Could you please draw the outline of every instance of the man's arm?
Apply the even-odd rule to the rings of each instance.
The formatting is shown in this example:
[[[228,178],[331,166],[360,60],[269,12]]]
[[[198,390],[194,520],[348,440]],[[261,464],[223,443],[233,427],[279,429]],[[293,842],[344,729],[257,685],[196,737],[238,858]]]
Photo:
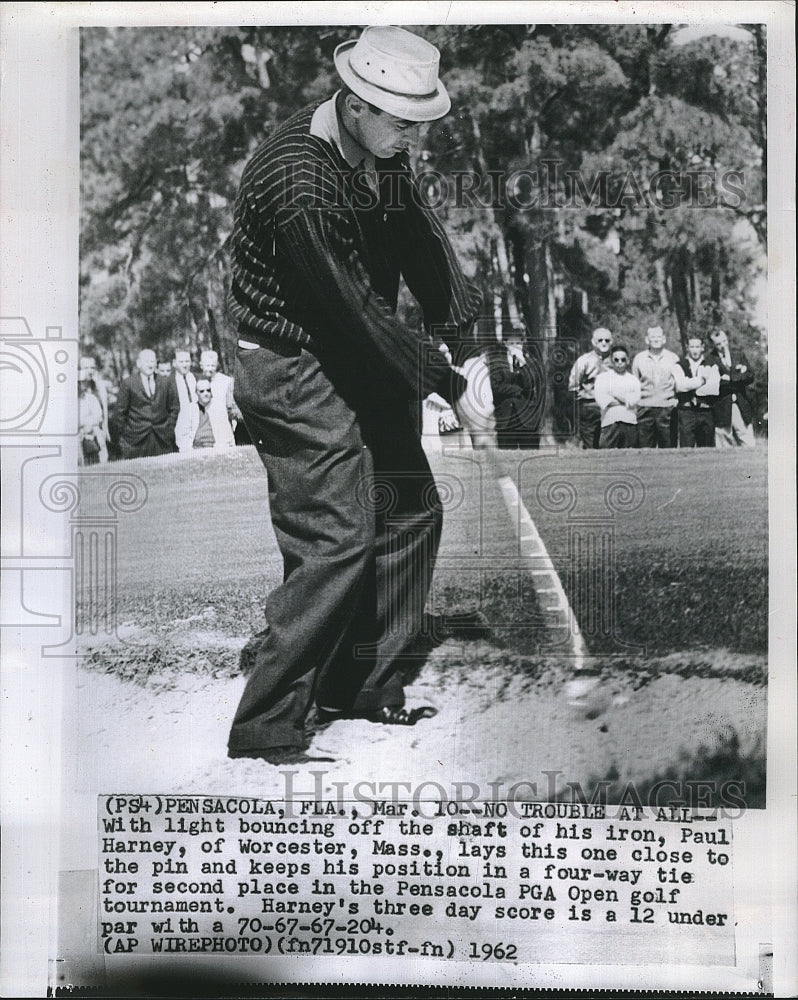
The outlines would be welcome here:
[[[403,155],[399,159],[400,169],[389,174],[391,182],[395,184],[400,208],[396,215],[396,236],[398,243],[400,269],[408,287],[422,308],[428,332],[452,346],[463,340],[478,316],[482,303],[482,293],[464,275],[447,234],[434,212],[426,206],[423,194]]]
[[[179,397],[175,381],[170,378],[166,382],[167,394],[167,425],[172,432],[174,432],[180,410],[180,404]]]
[[[298,277],[314,290],[313,299],[324,304],[323,314],[312,331],[323,347],[334,350],[339,358],[344,351],[360,358],[374,377],[388,376],[389,383],[395,387],[398,382],[409,396],[422,398],[435,391],[451,400],[453,392],[450,381],[457,378],[442,354],[397,320],[389,303],[376,292],[361,258],[359,240],[346,210],[307,204],[280,214],[275,238],[277,254],[285,257],[296,270]]]
[[[198,419],[198,408],[196,403],[190,403],[187,407],[181,409],[175,427],[175,441],[179,452],[184,454],[191,452],[193,444],[193,439],[196,433]]]
[[[119,391],[117,399],[110,422],[112,432],[117,441],[122,433],[126,422],[130,401],[129,380],[123,379],[120,385]]]
[[[524,395],[522,387],[514,381],[502,352],[501,356],[495,358],[489,366],[491,385],[495,404],[499,405],[503,402],[513,399],[520,399]]]
[[[574,363],[570,371],[568,387],[569,391],[577,393],[581,387],[584,365],[580,356]]]
[[[622,401],[624,405],[631,409],[637,406],[641,397],[642,388],[640,382],[635,375],[633,376],[634,382],[626,378],[626,383],[624,388],[625,392],[625,399]]]
[[[687,392],[699,388],[704,385],[707,381],[705,377],[701,375],[694,376],[687,376],[679,364],[672,366],[671,372],[677,392]]]
[[[234,398],[234,380],[232,376],[227,376],[226,399],[226,406],[228,419],[232,427],[243,418],[240,410],[236,404]]]
[[[595,401],[603,413],[612,403],[620,402],[612,391],[610,387],[612,380],[610,377],[604,377],[606,373],[601,373],[596,379],[594,387],[595,397]]]
[[[98,377],[95,381],[97,396],[101,406],[102,414],[101,428],[103,439],[107,441],[110,439],[109,417],[108,398],[107,387],[104,379]]]
[[[750,364],[746,356],[743,352],[738,352],[736,362],[728,369],[732,385],[742,387],[749,385],[754,381],[754,374],[751,369]]]

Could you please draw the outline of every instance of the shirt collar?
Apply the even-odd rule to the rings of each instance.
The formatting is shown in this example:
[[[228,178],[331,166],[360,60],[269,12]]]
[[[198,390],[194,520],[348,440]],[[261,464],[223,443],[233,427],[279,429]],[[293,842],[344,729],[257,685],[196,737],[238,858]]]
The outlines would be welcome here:
[[[335,146],[350,167],[357,168],[364,160],[366,169],[370,171],[375,171],[375,160],[373,154],[360,145],[342,125],[336,107],[339,90],[333,97],[319,106],[314,113],[310,125],[310,134]]]

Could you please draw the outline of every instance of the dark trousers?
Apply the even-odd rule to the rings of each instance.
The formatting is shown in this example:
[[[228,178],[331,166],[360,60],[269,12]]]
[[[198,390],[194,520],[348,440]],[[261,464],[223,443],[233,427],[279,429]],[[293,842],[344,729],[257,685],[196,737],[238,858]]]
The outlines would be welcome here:
[[[636,448],[638,444],[638,431],[636,425],[622,422],[616,422],[601,428],[600,443],[600,449],[615,449]]]
[[[291,346],[237,352],[234,396],[267,472],[271,521],[284,562],[284,582],[267,597],[265,611],[268,628],[257,651],[254,669],[244,690],[229,736],[231,750],[304,745],[304,720],[313,703],[358,714],[405,703],[400,668],[404,651],[420,631],[442,526],[441,503],[407,402],[382,395],[378,401],[347,402],[312,353]]]
[[[586,400],[579,400],[579,435],[582,446],[586,449],[598,449],[601,429],[601,409],[595,402]]]
[[[638,448],[669,448],[673,446],[671,419],[672,409],[667,407],[639,407],[637,413],[638,441]]]
[[[714,417],[711,408],[680,408],[678,412],[679,436],[679,448],[704,447],[715,447],[715,430]]]
[[[134,444],[122,434],[119,440],[119,447],[121,458],[128,459],[156,456],[175,452],[177,449],[174,443],[174,430],[171,431],[171,441],[169,438],[170,430],[161,428],[157,433],[155,429],[150,429],[143,437],[139,434]]]

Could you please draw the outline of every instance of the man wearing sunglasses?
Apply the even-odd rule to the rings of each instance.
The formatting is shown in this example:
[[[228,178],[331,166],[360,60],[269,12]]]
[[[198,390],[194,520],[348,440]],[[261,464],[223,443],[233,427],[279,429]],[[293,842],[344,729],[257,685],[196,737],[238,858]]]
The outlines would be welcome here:
[[[211,380],[204,376],[198,376],[195,385],[196,399],[180,410],[175,433],[178,448],[182,455],[197,449],[208,449],[221,450],[234,447],[235,443],[232,429],[227,419],[226,408],[214,407]]]
[[[603,372],[597,377],[595,387],[595,399],[601,411],[600,449],[621,449],[637,447],[637,408],[641,394],[640,381],[628,371],[629,355],[626,348],[620,345],[611,350],[611,370]]]
[[[591,342],[592,349],[578,357],[571,370],[569,381],[569,390],[576,394],[578,410],[578,428],[581,444],[584,449],[595,449],[599,447],[599,439],[601,427],[601,411],[595,400],[595,383],[598,375],[610,369],[610,351],[612,343],[612,333],[606,328],[597,328],[593,333]]]

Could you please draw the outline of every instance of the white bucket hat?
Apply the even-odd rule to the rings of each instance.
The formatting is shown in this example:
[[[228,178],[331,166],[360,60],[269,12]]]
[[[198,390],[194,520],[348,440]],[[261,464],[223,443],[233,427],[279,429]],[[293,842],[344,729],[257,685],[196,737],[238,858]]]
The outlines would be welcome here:
[[[418,36],[402,28],[391,26],[366,27],[358,39],[343,43],[336,48],[334,55],[335,67],[341,78],[356,95],[383,111],[407,121],[422,122],[435,120],[447,114],[451,105],[447,92],[438,78],[440,53],[436,47]]]

